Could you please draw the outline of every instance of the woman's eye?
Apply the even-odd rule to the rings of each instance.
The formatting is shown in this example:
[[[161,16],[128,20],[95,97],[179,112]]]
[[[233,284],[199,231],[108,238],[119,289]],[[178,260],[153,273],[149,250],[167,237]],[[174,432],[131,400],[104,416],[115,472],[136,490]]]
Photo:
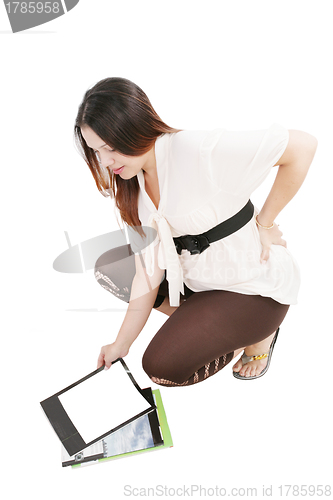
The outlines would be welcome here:
[[[106,151],[110,152],[114,152],[116,150],[112,149],[107,149]],[[95,155],[96,154],[99,154],[99,152],[94,150]]]

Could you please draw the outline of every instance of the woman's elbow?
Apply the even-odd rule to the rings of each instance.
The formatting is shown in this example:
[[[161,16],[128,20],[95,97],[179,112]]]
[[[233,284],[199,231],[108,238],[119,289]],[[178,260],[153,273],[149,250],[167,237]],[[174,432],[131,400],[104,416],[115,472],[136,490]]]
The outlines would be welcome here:
[[[314,136],[310,134],[307,134],[308,140],[308,146],[310,153],[313,157],[315,155],[318,145],[318,139]]]
[[[318,141],[316,137],[306,132],[301,131],[297,130],[289,130],[289,141],[285,151],[280,159],[276,165],[284,166],[299,164],[311,164],[313,158],[317,149]]]

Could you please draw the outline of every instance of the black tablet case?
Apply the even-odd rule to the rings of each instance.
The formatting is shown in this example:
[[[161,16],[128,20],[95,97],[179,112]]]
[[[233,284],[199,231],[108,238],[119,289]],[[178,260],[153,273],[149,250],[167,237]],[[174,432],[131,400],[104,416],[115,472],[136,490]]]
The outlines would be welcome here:
[[[120,362],[125,370],[131,381],[142,396],[149,404],[148,408],[119,425],[91,441],[86,443],[67,414],[60,401],[59,396],[69,390],[93,376],[97,374],[104,369],[104,366],[96,370],[59,392],[41,402],[39,402],[53,428],[66,450],[71,456],[102,439],[106,436],[116,431],[141,416],[153,411],[156,407],[154,403],[138,385],[126,364],[122,358],[119,358],[113,363]]]

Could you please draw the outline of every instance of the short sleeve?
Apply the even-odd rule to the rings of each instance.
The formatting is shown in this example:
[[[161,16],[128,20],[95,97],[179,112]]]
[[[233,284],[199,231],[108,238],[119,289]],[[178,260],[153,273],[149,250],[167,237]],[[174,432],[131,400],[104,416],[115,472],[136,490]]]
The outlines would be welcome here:
[[[212,132],[205,140],[202,145],[202,155],[206,160],[212,181],[219,186],[222,190],[237,196],[250,196],[255,189],[263,182],[286,149],[289,139],[289,133],[286,128],[278,124],[273,124],[267,130],[247,131],[237,131],[217,130]]]

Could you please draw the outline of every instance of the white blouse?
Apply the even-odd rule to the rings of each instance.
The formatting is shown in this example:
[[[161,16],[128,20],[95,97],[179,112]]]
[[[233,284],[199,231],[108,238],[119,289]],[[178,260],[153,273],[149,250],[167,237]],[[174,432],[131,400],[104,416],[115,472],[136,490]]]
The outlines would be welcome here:
[[[159,245],[157,251],[158,267],[165,269],[169,287],[170,306],[178,306],[184,282],[193,292],[218,289],[247,294],[254,294],[270,297],[283,304],[296,304],[300,282],[299,267],[287,248],[280,245],[272,245],[267,263],[261,265],[260,258],[262,249],[258,231],[254,218],[239,230],[225,238],[214,242],[200,254],[191,255],[186,249],[178,256],[173,240],[176,236],[201,234],[234,215],[246,204],[254,190],[259,186],[282,155],[288,143],[289,135],[288,130],[278,124],[274,124],[266,130],[252,131],[229,131],[220,129],[209,132],[203,131],[183,131],[172,134],[165,134],[156,140],[155,150],[160,196],[160,202],[157,210],[145,189],[144,176],[142,170],[137,176],[140,188],[138,200],[138,212],[142,225],[154,228],[158,232],[155,240],[144,250],[147,273],[152,276],[154,268],[154,246]]]

